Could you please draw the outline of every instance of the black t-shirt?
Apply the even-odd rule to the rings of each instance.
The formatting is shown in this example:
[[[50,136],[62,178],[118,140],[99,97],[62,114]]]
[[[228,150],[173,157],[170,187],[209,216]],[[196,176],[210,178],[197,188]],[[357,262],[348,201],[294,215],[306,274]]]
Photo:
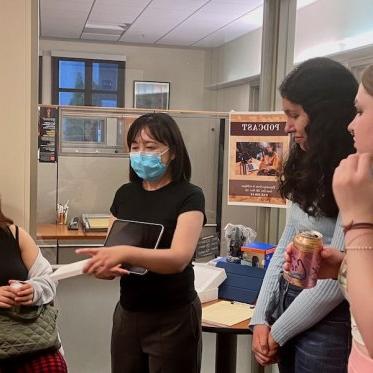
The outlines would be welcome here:
[[[173,182],[155,191],[144,190],[141,183],[128,183],[119,188],[116,194],[110,210],[113,215],[120,219],[134,220],[164,225],[164,232],[160,241],[158,249],[170,248],[178,217],[182,213],[190,211],[201,211],[205,216],[205,205],[203,192],[200,188],[188,182]],[[182,272],[174,274],[160,274],[149,271],[144,275],[135,275],[123,276],[121,280],[121,292],[120,303],[125,309],[135,311],[143,311],[172,308],[187,304],[193,301],[196,296],[194,285],[194,272],[190,262]],[[206,222],[206,216],[203,221]]]

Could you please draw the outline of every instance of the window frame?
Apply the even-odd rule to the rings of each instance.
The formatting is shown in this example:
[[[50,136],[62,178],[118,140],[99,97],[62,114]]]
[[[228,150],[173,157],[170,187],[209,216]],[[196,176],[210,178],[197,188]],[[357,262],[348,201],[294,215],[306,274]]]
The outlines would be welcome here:
[[[115,94],[117,97],[117,108],[124,108],[124,93],[125,68],[126,64],[125,61],[121,61],[98,59],[79,58],[71,57],[60,57],[56,56],[52,58],[52,104],[59,105],[59,92],[84,93],[84,105],[78,105],[81,106],[94,106],[92,102],[93,94]],[[85,66],[85,89],[69,88],[59,88],[59,61],[73,61],[84,62]],[[111,91],[99,89],[92,89],[92,82],[93,76],[92,71],[94,63],[101,63],[116,64],[118,67],[118,72],[117,91]]]
[[[58,156],[89,157],[128,157],[129,151],[126,141],[128,131],[130,126],[139,115],[137,114],[128,114],[114,110],[110,112],[105,109],[91,111],[87,109],[78,110],[78,107],[62,106],[59,111],[58,146]],[[64,128],[64,119],[72,119],[95,120],[103,121],[102,135],[104,139],[104,142],[86,141],[74,141],[64,140],[63,134]],[[113,130],[115,134],[115,141],[113,144]]]

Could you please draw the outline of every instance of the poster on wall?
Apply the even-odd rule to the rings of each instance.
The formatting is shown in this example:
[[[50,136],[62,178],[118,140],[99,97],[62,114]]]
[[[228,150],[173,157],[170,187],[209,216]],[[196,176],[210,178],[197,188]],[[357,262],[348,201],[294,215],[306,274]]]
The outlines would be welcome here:
[[[286,116],[281,112],[264,112],[246,113],[232,112],[229,118],[229,149],[228,172],[228,205],[235,205],[273,207],[286,207],[286,200],[282,199],[279,192],[277,179],[281,169],[283,162],[289,151],[289,135],[285,132]]]
[[[40,106],[39,109],[38,136],[38,156],[39,162],[51,163],[55,163],[57,160],[57,140],[58,118],[58,108],[49,106]]]

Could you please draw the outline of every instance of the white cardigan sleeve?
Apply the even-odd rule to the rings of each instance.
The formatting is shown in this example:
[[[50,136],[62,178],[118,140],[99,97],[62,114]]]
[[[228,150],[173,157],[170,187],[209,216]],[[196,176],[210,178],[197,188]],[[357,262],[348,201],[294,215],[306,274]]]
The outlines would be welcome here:
[[[27,283],[28,282],[33,285],[34,291],[34,296],[32,304],[35,305],[39,305],[46,304],[50,302],[55,298],[56,294],[56,289],[57,283],[50,278],[50,274],[52,273],[52,268],[50,264],[43,256],[39,248],[38,255],[29,271]]]

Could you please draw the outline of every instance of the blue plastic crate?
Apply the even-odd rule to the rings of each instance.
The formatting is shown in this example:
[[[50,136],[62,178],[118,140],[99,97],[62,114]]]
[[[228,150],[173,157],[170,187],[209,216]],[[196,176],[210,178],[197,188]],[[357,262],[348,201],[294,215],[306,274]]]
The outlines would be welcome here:
[[[250,267],[250,266],[226,262],[225,258],[224,258],[217,262],[216,266],[225,269],[227,278],[219,287],[218,295],[220,299],[224,299],[252,304],[256,301],[264,277],[265,271],[263,268]]]

